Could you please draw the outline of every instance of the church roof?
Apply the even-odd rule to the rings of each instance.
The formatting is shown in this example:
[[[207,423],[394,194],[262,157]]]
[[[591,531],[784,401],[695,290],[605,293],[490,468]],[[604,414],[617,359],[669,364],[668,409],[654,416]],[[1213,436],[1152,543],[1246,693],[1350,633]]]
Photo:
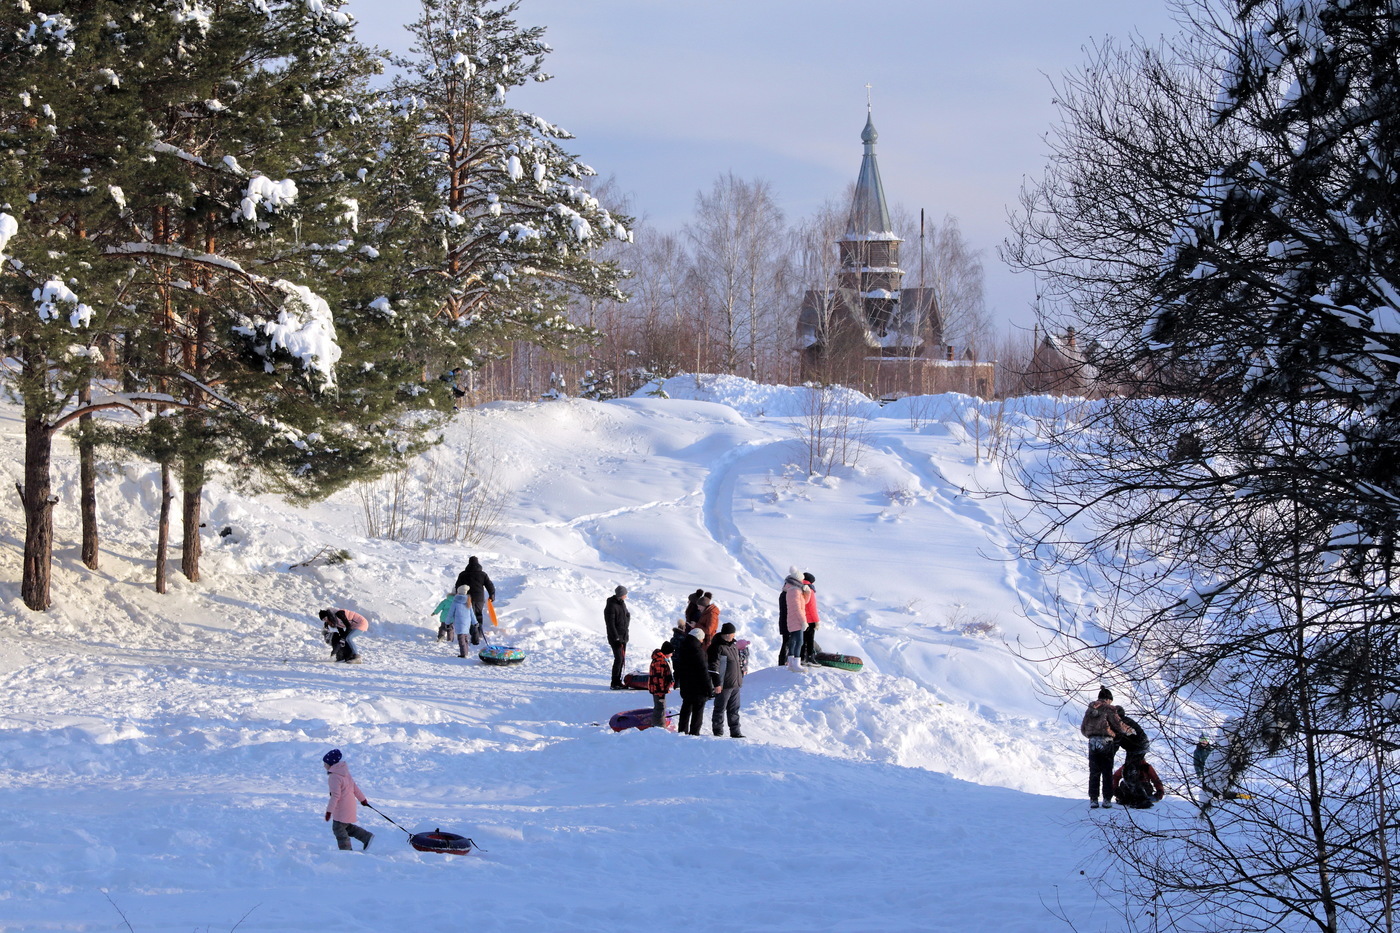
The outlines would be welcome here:
[[[873,116],[868,113],[867,122],[860,136],[864,145],[864,153],[849,216],[844,240],[879,240],[896,239],[885,197],[874,150],[878,135],[873,124]]]

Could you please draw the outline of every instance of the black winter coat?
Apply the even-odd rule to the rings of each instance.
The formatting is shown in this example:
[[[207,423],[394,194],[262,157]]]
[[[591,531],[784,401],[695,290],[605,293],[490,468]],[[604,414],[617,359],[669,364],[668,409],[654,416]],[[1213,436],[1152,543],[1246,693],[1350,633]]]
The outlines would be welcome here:
[[[713,687],[701,641],[691,636],[686,636],[674,652],[672,660],[675,674],[675,682],[683,698],[696,698],[713,696]]]
[[[495,591],[494,586],[476,558],[472,558],[466,567],[459,575],[454,585],[454,589],[465,585],[469,587],[469,594],[474,606],[483,606],[488,598],[494,601]]]
[[[629,639],[630,612],[623,597],[613,595],[607,599],[604,610],[604,615],[607,638],[610,644],[617,643],[626,644]]]
[[[743,683],[743,669],[741,651],[736,641],[727,641],[718,636],[712,641],[708,655],[708,666],[713,686],[720,686],[726,689],[738,688]]]

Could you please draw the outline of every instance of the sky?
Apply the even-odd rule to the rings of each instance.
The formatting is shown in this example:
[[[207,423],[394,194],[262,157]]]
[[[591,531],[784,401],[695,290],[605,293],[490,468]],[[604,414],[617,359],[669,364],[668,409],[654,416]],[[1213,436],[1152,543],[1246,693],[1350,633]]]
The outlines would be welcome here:
[[[631,212],[661,231],[678,230],[690,219],[697,194],[724,173],[769,180],[789,221],[799,220],[845,190],[858,173],[869,83],[881,172],[889,201],[935,220],[953,214],[973,247],[983,251],[989,311],[999,327],[1030,327],[1036,290],[1028,276],[1012,274],[996,256],[1023,183],[1043,172],[1047,153],[1044,137],[1055,121],[1051,80],[1083,63],[1086,45],[1105,37],[1158,36],[1177,31],[1165,0],[980,0],[890,0],[878,5],[832,0],[705,0],[523,0],[516,16],[523,25],[543,25],[553,52],[545,66],[556,80],[516,92],[515,103],[576,134],[571,150],[632,198]],[[414,0],[356,0],[350,5],[366,41],[402,51],[408,44],[402,25],[418,15]]]

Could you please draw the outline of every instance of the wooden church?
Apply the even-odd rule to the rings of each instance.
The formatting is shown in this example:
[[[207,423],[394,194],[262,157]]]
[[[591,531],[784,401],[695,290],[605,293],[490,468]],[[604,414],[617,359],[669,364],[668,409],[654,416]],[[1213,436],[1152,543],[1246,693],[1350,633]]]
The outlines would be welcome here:
[[[797,341],[803,381],[848,385],[879,399],[954,391],[990,398],[994,389],[994,364],[955,359],[954,348],[944,344],[942,321],[935,288],[904,287],[905,273],[900,265],[901,238],[894,233],[875,154],[877,135],[870,112],[861,135],[864,152],[844,234],[836,239],[838,265],[830,285],[806,291],[798,313]]]

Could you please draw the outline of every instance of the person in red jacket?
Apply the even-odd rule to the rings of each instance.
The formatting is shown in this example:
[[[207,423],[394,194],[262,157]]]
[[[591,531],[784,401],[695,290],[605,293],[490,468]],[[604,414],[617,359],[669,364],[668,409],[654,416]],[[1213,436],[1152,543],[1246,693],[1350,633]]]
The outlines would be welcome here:
[[[817,647],[815,639],[820,620],[815,587],[815,576],[809,572],[803,573],[803,579],[810,591],[810,595],[806,608],[806,618],[807,624],[800,659],[803,664],[809,665],[815,663],[814,656],[817,651]]]
[[[720,608],[713,600],[713,593],[705,592],[697,601],[697,607],[700,611],[700,616],[697,625],[704,633],[702,647],[707,653],[720,627]]]
[[[1156,771],[1144,757],[1129,757],[1123,766],[1117,769],[1112,776],[1110,791],[1110,797],[1117,798],[1122,805],[1142,809],[1150,808],[1154,802],[1159,802],[1164,798],[1165,788]],[[1148,787],[1152,789],[1148,800]],[[1129,778],[1124,780],[1125,773]]]
[[[373,838],[372,833],[356,825],[357,815],[357,802],[368,805],[368,801],[352,777],[340,749],[332,749],[322,758],[328,777],[330,798],[323,820],[332,821],[332,830],[340,850],[352,850],[351,838],[361,841],[363,849],[367,849]]]
[[[667,641],[652,652],[648,680],[648,690],[653,697],[654,705],[652,726],[665,726],[666,700],[674,682],[670,661],[670,657],[674,649],[671,642]]]

